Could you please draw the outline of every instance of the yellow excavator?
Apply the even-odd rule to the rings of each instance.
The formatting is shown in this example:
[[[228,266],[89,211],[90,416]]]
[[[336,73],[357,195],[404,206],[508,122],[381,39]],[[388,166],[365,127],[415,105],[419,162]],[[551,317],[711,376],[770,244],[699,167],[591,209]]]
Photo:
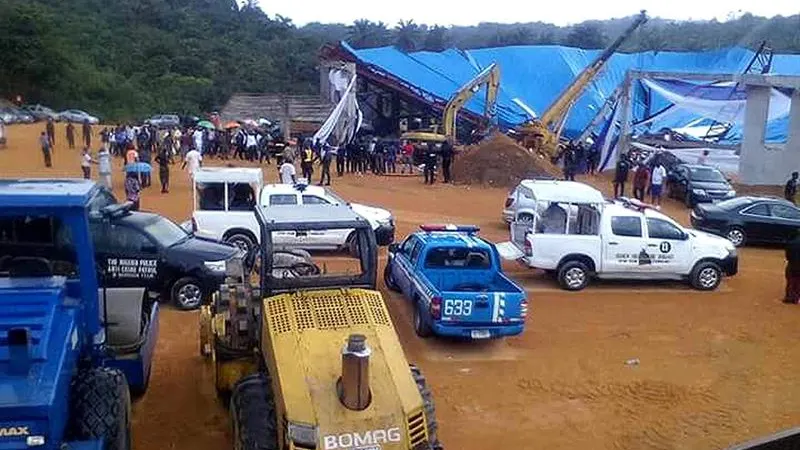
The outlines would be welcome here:
[[[559,142],[562,129],[571,108],[591,82],[595,79],[613,54],[639,27],[647,21],[646,11],[642,10],[640,14],[626,30],[587,67],[583,70],[541,116],[518,127],[515,132],[524,147],[533,150],[540,156],[547,158],[556,159],[559,154]]]
[[[440,134],[437,125],[430,131],[410,131],[402,133],[401,139],[406,140],[424,142],[443,142],[449,138],[455,138],[457,116],[462,107],[485,84],[487,88],[484,115],[488,120],[496,113],[496,102],[500,81],[500,71],[497,63],[493,63],[467,83],[458,89],[448,102],[444,110],[442,120],[442,130]]]

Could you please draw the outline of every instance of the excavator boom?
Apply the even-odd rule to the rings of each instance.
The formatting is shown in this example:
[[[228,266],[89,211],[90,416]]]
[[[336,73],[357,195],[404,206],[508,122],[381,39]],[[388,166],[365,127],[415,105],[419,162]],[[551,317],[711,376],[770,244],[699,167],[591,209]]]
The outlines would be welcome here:
[[[484,116],[490,120],[496,113],[496,103],[500,81],[500,71],[497,63],[493,63],[457,90],[446,104],[443,114],[442,123],[442,133],[417,131],[403,133],[400,139],[405,139],[425,141],[442,142],[449,138],[455,138],[457,117],[458,113],[463,107],[480,89],[485,84],[487,88],[486,93]]]

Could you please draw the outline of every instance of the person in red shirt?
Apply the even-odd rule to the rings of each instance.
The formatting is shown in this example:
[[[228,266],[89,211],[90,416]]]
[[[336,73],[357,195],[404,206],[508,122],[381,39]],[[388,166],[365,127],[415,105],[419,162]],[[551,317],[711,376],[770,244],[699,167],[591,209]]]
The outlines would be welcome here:
[[[409,174],[413,174],[413,159],[414,147],[409,141],[404,141],[404,142],[401,148],[401,174],[405,174],[406,167],[408,168]]]
[[[636,169],[634,174],[633,183],[633,187],[634,197],[640,201],[644,201],[645,193],[647,187],[650,180],[650,171],[648,167],[644,164],[640,163]]]

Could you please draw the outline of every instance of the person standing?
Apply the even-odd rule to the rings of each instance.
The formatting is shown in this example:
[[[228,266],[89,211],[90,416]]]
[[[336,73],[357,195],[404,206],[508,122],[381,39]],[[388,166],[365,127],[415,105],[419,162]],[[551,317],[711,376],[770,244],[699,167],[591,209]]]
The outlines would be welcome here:
[[[667,173],[660,160],[657,160],[652,170],[651,177],[651,203],[655,204],[657,209],[660,209],[663,186]]]
[[[46,125],[46,134],[48,139],[50,150],[51,151],[55,148],[55,137],[54,122],[52,118],[48,118]]]
[[[785,272],[786,285],[784,303],[797,304],[800,302],[800,233],[796,232],[792,239],[787,242],[785,250],[786,265]]]
[[[170,141],[169,145],[162,145],[161,149],[156,157],[156,161],[159,167],[159,179],[161,186],[161,193],[164,194],[169,192],[169,184],[170,172],[169,167],[171,159],[170,153],[172,144]]]
[[[182,170],[188,166],[189,170],[188,170],[190,181],[194,179],[194,175],[201,165],[203,157],[200,151],[196,149],[193,149],[186,153],[182,166]]]
[[[435,173],[437,157],[437,154],[435,146],[431,141],[427,145],[427,150],[425,154],[424,163],[425,166],[424,171],[424,178],[425,184],[434,184],[435,180]]]
[[[575,181],[575,172],[577,171],[578,159],[575,147],[571,141],[566,147],[563,154],[563,168],[564,176],[565,180],[570,181]]]
[[[91,164],[95,162],[91,155],[88,147],[84,147],[81,157],[81,168],[84,179],[91,179]]]
[[[133,203],[132,211],[139,211],[140,207],[140,199],[141,185],[138,174],[138,173],[131,171],[126,174],[125,184],[126,200]]]
[[[306,180],[306,182],[312,182],[311,178],[313,174],[313,162],[314,158],[313,151],[311,147],[304,147],[302,151],[301,167],[302,175]]]
[[[451,138],[448,138],[442,143],[441,150],[443,183],[452,183],[451,170],[451,165],[454,154],[453,144],[452,146]]]
[[[67,124],[66,129],[66,137],[68,144],[68,148],[70,149],[74,149],[75,147],[75,138],[74,133],[75,131],[74,126],[71,122]]]
[[[330,167],[333,157],[333,149],[326,142],[321,150],[321,177],[319,183],[320,186],[324,185],[329,186],[331,180],[330,171]]]
[[[406,169],[408,169],[409,174],[413,174],[413,163],[414,145],[407,141],[406,140],[401,149],[401,174],[405,174]]]
[[[52,167],[51,154],[51,141],[50,137],[46,132],[42,132],[40,136],[40,141],[41,147],[43,154],[45,166],[49,168]]]
[[[791,178],[786,182],[784,189],[784,195],[785,199],[795,204],[795,198],[797,191],[798,177],[800,174],[796,171],[791,173]]]
[[[597,169],[599,165],[600,159],[600,152],[596,145],[592,144],[588,150],[587,160],[588,166],[588,170],[590,175],[594,175],[597,173]]]
[[[92,128],[90,124],[88,119],[84,119],[82,130],[84,145],[87,147],[91,147],[91,142]]]
[[[279,172],[281,183],[285,184],[294,185],[296,182],[296,170],[291,160],[284,157],[282,165],[280,165]]]
[[[703,150],[701,155],[698,157],[697,162],[698,165],[707,165],[708,158],[710,153],[709,150]]]
[[[630,164],[628,160],[628,156],[624,154],[620,156],[615,169],[615,175],[613,183],[614,189],[614,194],[615,198],[624,197],[625,193],[625,185],[627,181],[630,168]]]
[[[650,181],[650,171],[648,167],[641,162],[635,170],[633,178],[633,194],[635,198],[644,202],[645,192]]]
[[[337,177],[342,177],[344,173],[346,165],[346,155],[348,151],[350,144],[346,144],[339,147],[336,152],[336,163]]]
[[[97,157],[98,163],[99,183],[103,185],[110,190],[113,190],[112,186],[111,173],[112,169],[111,162],[111,154],[105,144],[98,153]]]

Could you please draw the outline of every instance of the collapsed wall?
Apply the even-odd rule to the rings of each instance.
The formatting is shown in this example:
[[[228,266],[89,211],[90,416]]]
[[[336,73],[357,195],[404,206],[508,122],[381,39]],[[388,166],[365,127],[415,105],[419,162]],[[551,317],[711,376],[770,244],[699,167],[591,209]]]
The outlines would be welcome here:
[[[452,171],[455,182],[461,184],[478,184],[505,187],[512,187],[518,184],[520,180],[538,177],[554,177],[559,179],[562,175],[560,169],[545,158],[539,156],[519,145],[512,139],[505,135],[496,132],[491,137],[477,145],[466,147],[460,151],[454,160]]]

